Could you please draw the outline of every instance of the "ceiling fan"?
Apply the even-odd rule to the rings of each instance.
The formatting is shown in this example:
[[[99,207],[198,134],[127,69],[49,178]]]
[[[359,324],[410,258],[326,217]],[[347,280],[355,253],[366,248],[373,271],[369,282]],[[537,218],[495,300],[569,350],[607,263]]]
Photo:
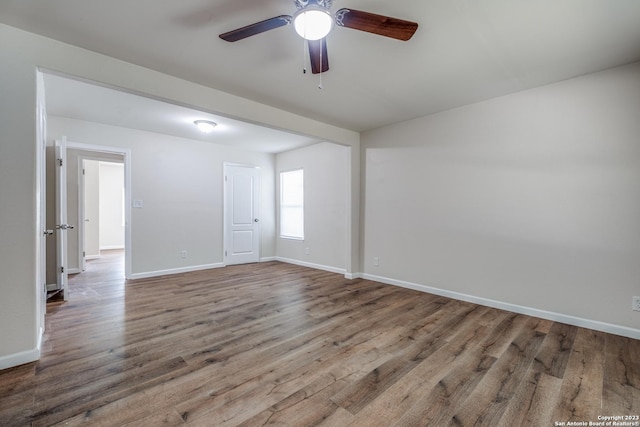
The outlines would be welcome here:
[[[292,24],[299,35],[307,40],[311,66],[313,74],[325,72],[329,69],[327,50],[326,37],[335,25],[380,35],[404,41],[409,40],[418,28],[418,23],[352,9],[343,8],[332,14],[330,10],[334,0],[294,0],[297,11],[292,15],[281,15],[221,34],[220,38],[229,42],[235,42],[274,29]]]

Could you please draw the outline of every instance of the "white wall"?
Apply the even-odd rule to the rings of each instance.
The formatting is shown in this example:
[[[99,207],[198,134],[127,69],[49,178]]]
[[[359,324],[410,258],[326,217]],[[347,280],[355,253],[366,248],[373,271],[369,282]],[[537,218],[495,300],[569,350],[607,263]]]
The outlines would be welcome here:
[[[614,329],[620,333],[640,337],[640,313],[631,311],[631,297],[640,293],[640,63],[630,65],[367,132],[362,137],[364,172],[364,272],[371,276],[411,286],[429,286],[445,291],[564,315],[563,321],[581,322],[566,316],[590,320],[589,327]],[[373,266],[373,257],[378,257],[380,266]]]
[[[322,143],[300,149],[290,151],[276,155],[276,196],[279,201],[279,172],[302,168],[304,172],[304,186],[305,198],[304,213],[305,241],[277,238],[277,256],[282,259],[344,273],[347,267],[349,206],[348,201],[349,169],[349,148],[329,143]]]
[[[99,227],[100,249],[119,249],[124,248],[125,244],[124,209],[124,164],[100,162],[99,167],[99,204],[100,218]]]
[[[0,368],[31,359],[38,354],[39,327],[40,321],[36,276],[38,266],[35,261],[39,243],[37,239],[42,232],[37,225],[38,178],[35,172],[36,162],[36,70],[33,63],[23,56],[21,43],[11,43],[15,40],[0,27],[0,106],[0,268],[3,272],[0,281]]]
[[[274,190],[274,155],[234,149],[227,146],[141,131],[58,117],[49,116],[48,133],[52,140],[65,135],[70,142],[131,149],[132,200],[142,200],[143,208],[132,208],[132,272],[135,277],[171,272],[173,270],[219,266],[223,261],[223,176],[222,167],[224,162],[260,165],[262,186],[261,191],[261,257],[275,257],[275,221]],[[186,250],[189,256],[184,260],[180,255],[181,250]]]

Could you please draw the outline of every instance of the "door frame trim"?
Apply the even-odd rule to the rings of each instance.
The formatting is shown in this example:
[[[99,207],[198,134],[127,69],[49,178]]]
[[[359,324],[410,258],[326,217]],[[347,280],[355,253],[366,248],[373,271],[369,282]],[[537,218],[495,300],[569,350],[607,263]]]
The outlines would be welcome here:
[[[222,257],[222,265],[224,266],[233,265],[228,263],[228,256],[225,251],[229,236],[227,224],[228,219],[227,214],[227,189],[228,187],[225,179],[227,167],[241,167],[253,169],[258,171],[259,179],[261,181],[260,177],[261,167],[257,165],[229,162],[223,162],[222,173],[222,178],[223,192],[222,191],[223,222]],[[258,262],[260,262],[261,236],[260,231],[262,227],[258,224],[259,231],[258,236]],[[260,191],[261,182],[258,182],[258,199],[257,210],[260,210]]]
[[[125,215],[125,279],[132,279],[132,266],[131,213],[131,149],[73,142],[67,139],[67,149],[71,149],[83,151],[110,154],[117,154],[123,156],[124,169]]]
[[[79,272],[84,272],[86,269],[86,261],[87,257],[82,255],[84,248],[85,250],[86,223],[83,218],[86,216],[85,207],[86,196],[85,191],[85,174],[83,173],[84,165],[84,161],[91,161],[118,164],[123,166],[125,161],[105,159],[89,153],[83,153],[78,156],[78,202],[78,258]],[[93,257],[97,259],[100,255]],[[122,249],[118,247],[117,249]]]

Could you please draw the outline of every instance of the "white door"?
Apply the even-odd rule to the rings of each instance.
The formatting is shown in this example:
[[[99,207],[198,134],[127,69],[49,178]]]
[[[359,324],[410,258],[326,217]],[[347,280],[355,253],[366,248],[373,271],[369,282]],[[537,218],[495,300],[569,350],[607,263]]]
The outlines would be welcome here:
[[[99,200],[99,161],[95,160],[83,159],[83,172],[81,183],[83,187],[79,193],[82,199],[80,206],[83,210],[83,215],[80,216],[81,220],[79,225],[82,227],[82,236],[80,240],[81,250],[83,262],[83,270],[86,269],[86,260],[98,258],[100,254],[100,248],[99,233],[100,235]]]
[[[260,241],[258,208],[259,192],[259,169],[255,167],[225,164],[224,168],[225,180],[224,202],[225,206],[225,246],[224,251],[226,265],[258,262]]]
[[[62,292],[65,300],[68,298],[67,285],[68,280],[67,263],[67,230],[75,228],[71,225],[67,224],[67,180],[66,176],[67,158],[67,142],[65,136],[60,140],[55,140],[55,147],[56,181],[56,240],[57,238],[56,288]]]

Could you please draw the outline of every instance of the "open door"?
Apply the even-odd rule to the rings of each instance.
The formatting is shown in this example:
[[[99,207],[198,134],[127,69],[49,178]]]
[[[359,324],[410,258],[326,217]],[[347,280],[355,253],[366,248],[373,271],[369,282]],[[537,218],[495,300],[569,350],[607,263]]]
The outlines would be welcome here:
[[[68,299],[67,285],[68,281],[67,262],[67,230],[75,226],[67,224],[67,179],[66,175],[67,159],[67,145],[66,136],[61,139],[55,141],[56,185],[56,236],[57,240],[56,289],[63,293],[64,301]]]

